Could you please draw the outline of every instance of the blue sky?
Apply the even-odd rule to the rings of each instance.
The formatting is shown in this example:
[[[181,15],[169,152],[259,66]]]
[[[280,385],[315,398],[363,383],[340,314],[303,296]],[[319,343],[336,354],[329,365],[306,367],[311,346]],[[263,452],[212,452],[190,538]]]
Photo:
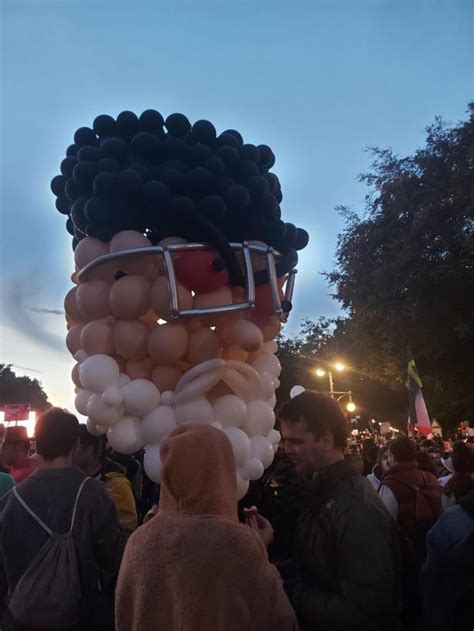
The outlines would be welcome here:
[[[312,239],[300,260],[294,312],[288,330],[295,331],[302,316],[335,315],[339,311],[320,272],[331,268],[341,221],[334,208],[341,203],[362,210],[365,190],[356,177],[370,165],[365,146],[390,146],[400,154],[408,154],[423,143],[425,126],[438,114],[453,123],[465,117],[466,104],[473,96],[473,3],[453,0],[337,2],[260,1],[174,2],[3,0],[1,7],[2,154],[1,158],[0,361],[22,366],[16,372],[39,377],[54,403],[72,407],[73,391],[69,376],[73,362],[64,346],[65,326],[62,316],[35,310],[61,310],[73,265],[72,252],[63,217],[55,209],[49,184],[77,127],[91,124],[97,114],[156,108],[165,115],[180,110],[193,121],[203,117],[213,121],[218,129],[237,128],[248,142],[270,144],[277,157],[274,170],[282,181],[284,218],[308,229]]]

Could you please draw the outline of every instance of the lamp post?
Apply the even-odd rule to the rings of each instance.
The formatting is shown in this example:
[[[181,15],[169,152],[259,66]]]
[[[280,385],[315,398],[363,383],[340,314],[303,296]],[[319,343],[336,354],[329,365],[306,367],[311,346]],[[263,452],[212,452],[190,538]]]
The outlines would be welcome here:
[[[337,399],[338,402],[346,396],[350,399],[346,405],[346,410],[350,413],[354,413],[357,407],[352,398],[352,391],[334,391],[334,384],[333,369],[339,372],[345,371],[346,367],[342,362],[336,362],[333,364],[327,364],[326,369],[318,368],[314,371],[317,377],[322,378],[327,375],[329,384],[329,395],[333,398]]]

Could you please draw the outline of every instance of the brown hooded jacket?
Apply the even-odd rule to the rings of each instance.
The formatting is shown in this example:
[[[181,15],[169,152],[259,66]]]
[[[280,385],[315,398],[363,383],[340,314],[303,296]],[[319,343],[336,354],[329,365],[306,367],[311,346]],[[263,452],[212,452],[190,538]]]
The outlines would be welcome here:
[[[117,586],[116,619],[118,631],[296,631],[298,627],[294,614],[283,590],[279,575],[269,562],[263,545],[255,532],[238,522],[235,464],[231,444],[221,431],[207,426],[186,424],[179,427],[162,445],[162,481],[159,510],[157,515],[132,535],[127,545]]]

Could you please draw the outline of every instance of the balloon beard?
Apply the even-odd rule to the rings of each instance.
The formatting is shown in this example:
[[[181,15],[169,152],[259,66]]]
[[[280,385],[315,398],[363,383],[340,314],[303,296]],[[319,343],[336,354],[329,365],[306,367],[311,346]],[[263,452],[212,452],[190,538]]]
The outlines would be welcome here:
[[[92,238],[84,238],[75,250],[76,270],[72,277],[75,285],[66,296],[65,307],[68,325],[67,346],[77,361],[71,374],[76,387],[75,405],[78,412],[86,416],[89,431],[96,435],[106,434],[111,448],[129,455],[145,447],[144,466],[146,474],[156,483],[160,483],[160,442],[181,423],[209,424],[223,431],[231,442],[235,458],[239,498],[245,497],[250,481],[259,479],[272,462],[281,438],[275,426],[274,408],[281,369],[275,339],[291,308],[296,270],[292,268],[279,276],[279,253],[261,242],[230,243],[241,268],[245,287],[231,286],[229,276],[216,251],[201,243],[189,243],[178,237],[167,238],[154,247],[141,232],[124,231],[115,235],[108,244]],[[256,285],[256,278],[268,280]]]

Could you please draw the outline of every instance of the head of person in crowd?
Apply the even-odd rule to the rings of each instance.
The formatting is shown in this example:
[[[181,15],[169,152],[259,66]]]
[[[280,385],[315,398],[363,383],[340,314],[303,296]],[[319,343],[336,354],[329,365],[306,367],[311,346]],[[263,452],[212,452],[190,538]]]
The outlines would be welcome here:
[[[419,469],[426,472],[436,475],[436,471],[429,453],[426,451],[417,451],[416,456],[416,460],[418,464]]]
[[[452,495],[457,502],[463,497],[471,492],[474,488],[474,454],[464,442],[460,441],[454,444],[451,458],[454,471],[454,474],[444,487],[443,491],[446,496]]]
[[[428,453],[434,446],[434,444],[432,440],[428,439],[425,439],[421,442],[420,449],[423,453],[424,452]]]
[[[79,440],[77,448],[75,452],[73,461],[75,465],[88,475],[94,475],[101,469],[100,450],[100,438],[92,435],[87,429],[86,425],[82,424],[79,427]]]
[[[321,471],[344,458],[343,454],[347,441],[346,418],[339,404],[328,395],[309,390],[282,404],[278,413],[281,424],[282,441],[283,447],[289,457],[293,462],[298,473],[304,477],[310,478],[315,472]]]
[[[78,446],[79,434],[79,423],[76,417],[64,409],[53,407],[39,417],[35,425],[36,448],[37,452],[42,458],[46,466],[65,467],[71,467],[73,463],[73,455]]]
[[[392,440],[389,445],[389,454],[388,459],[391,467],[400,464],[412,463],[416,461],[417,453],[416,445],[413,440],[406,436],[402,436]]]
[[[211,427],[193,424],[183,424],[162,441],[160,450],[161,460],[161,484],[159,510],[190,515],[213,515],[237,521],[237,489],[235,471],[235,460],[231,444],[223,432]]]
[[[28,456],[30,447],[30,440],[28,437],[26,428],[22,426],[11,426],[6,429],[2,452],[3,463],[11,467],[19,466]]]
[[[391,466],[390,461],[390,453],[388,444],[378,448],[377,459],[377,465],[384,474]]]
[[[432,463],[435,468],[440,466],[441,465],[442,465],[441,459],[442,455],[441,451],[438,448],[434,448],[429,451],[429,456]]]

